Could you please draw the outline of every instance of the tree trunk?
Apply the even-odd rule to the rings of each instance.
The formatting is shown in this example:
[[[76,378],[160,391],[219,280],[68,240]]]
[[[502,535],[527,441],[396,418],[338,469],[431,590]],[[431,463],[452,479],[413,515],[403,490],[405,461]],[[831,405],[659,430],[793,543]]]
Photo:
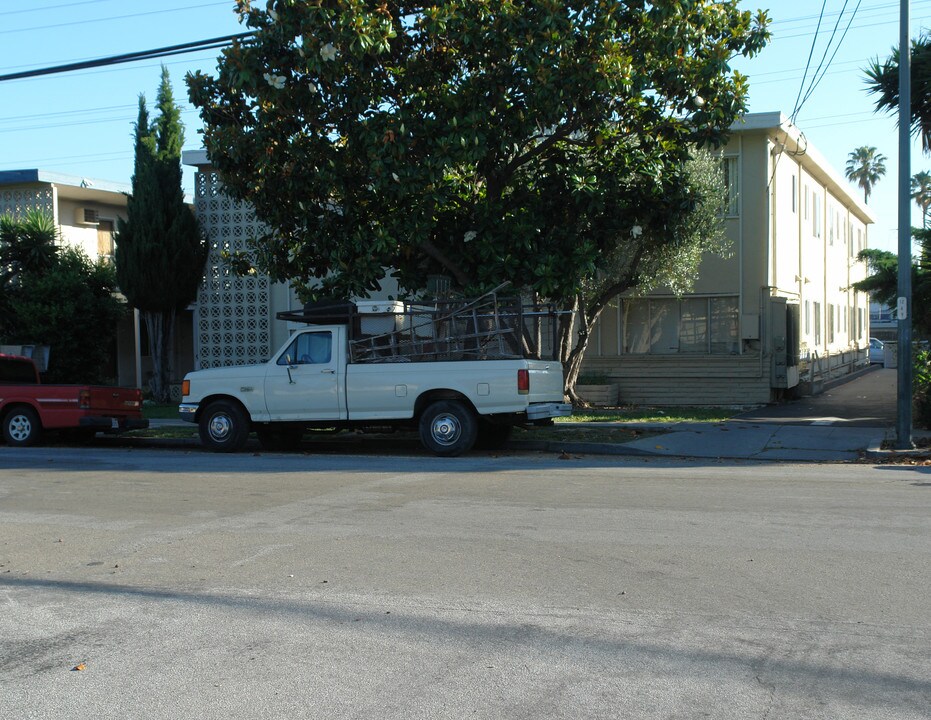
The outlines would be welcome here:
[[[176,315],[175,310],[165,312],[143,311],[142,315],[146,323],[148,334],[148,343],[152,365],[152,377],[149,383],[154,402],[166,404],[170,402],[170,385],[173,374],[173,358],[175,319]]]
[[[565,392],[574,405],[580,405],[582,401],[576,393],[575,388],[580,372],[584,355],[589,343],[591,329],[604,308],[605,304],[599,304],[595,312],[591,314],[580,296],[574,304],[572,317],[579,322],[579,332],[575,333],[575,321],[566,323],[562,330],[560,348],[560,359],[562,363],[564,376]]]
[[[600,293],[586,302],[586,298],[580,294],[575,297],[572,305],[563,308],[572,312],[561,316],[559,329],[560,351],[559,357],[563,367],[565,392],[573,404],[580,404],[581,400],[575,392],[575,387],[590,337],[590,332],[603,311],[612,300],[636,285],[639,265],[644,250],[641,246],[635,254],[625,274],[611,284],[601,289]],[[575,333],[575,321],[579,322],[579,332]]]

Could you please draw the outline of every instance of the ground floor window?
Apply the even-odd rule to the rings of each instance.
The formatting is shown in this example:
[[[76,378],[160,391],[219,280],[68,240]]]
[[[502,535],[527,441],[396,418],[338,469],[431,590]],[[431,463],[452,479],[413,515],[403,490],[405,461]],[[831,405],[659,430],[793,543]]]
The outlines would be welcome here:
[[[739,318],[737,297],[669,298],[631,299],[623,301],[622,330],[624,340],[623,352],[633,354],[670,354],[679,353],[734,354],[739,353]]]

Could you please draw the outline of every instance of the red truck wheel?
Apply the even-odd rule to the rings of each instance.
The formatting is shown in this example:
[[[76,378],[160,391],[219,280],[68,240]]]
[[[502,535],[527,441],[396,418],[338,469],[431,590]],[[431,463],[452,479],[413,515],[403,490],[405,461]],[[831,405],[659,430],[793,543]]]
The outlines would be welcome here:
[[[8,411],[3,420],[3,435],[7,444],[13,446],[30,446],[36,444],[41,437],[42,427],[37,414],[30,406],[20,406]]]

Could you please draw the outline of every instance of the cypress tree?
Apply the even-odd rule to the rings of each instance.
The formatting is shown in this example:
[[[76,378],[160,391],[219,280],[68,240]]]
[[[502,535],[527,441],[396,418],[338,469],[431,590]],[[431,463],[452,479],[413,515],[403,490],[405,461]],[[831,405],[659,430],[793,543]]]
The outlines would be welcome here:
[[[159,115],[150,123],[144,95],[140,95],[138,116],[135,125],[135,161],[131,195],[127,203],[127,220],[118,220],[115,253],[115,262],[119,286],[132,306],[139,309],[148,331],[148,343],[153,365],[151,388],[154,399],[159,402],[168,402],[173,371],[174,339],[177,313],[187,307],[196,297],[207,255],[207,247],[193,212],[184,201],[182,183],[181,150],[183,143],[183,127],[180,120],[180,109],[174,101],[167,69],[163,66],[156,102]]]

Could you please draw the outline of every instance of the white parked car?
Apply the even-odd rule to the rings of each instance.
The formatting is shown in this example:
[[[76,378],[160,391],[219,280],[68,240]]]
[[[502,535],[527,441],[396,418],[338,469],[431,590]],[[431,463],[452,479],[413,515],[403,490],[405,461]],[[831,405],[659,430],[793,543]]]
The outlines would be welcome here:
[[[885,351],[883,342],[875,338],[870,338],[869,343],[869,360],[871,364],[878,363],[883,364]]]

